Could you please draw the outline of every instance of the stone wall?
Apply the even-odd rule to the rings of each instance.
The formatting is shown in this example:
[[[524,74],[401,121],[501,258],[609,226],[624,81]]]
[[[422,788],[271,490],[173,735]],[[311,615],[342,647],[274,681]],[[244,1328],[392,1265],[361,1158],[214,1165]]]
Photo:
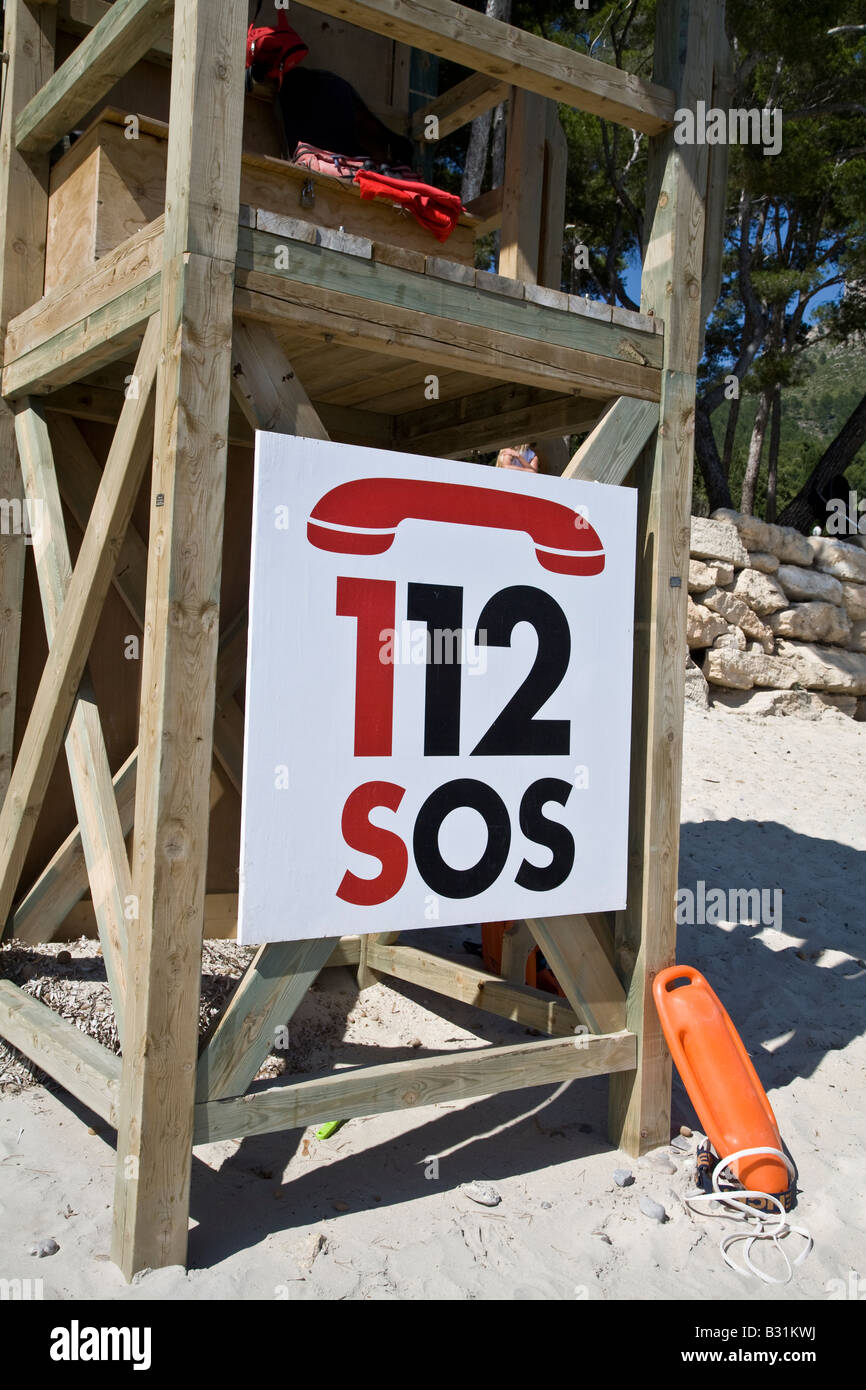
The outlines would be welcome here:
[[[809,536],[728,510],[719,510],[710,518],[692,518],[687,633],[691,659],[686,690],[690,697],[742,707],[752,704],[770,709],[833,705],[854,718],[866,719],[866,541]],[[752,700],[755,691],[794,692],[787,700]],[[695,669],[703,673],[709,692]]]

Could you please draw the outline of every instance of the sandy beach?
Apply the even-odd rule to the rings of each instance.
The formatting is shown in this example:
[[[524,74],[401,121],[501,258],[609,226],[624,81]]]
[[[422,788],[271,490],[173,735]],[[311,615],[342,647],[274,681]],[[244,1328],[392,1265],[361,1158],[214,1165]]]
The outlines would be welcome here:
[[[678,960],[702,969],[727,1006],[763,1081],[800,1174],[796,1222],[810,1229],[816,1247],[787,1286],[768,1285],[725,1268],[717,1244],[732,1222],[687,1212],[682,1198],[691,1188],[698,1122],[679,1080],[674,1079],[673,1136],[684,1126],[696,1134],[636,1162],[610,1148],[605,1133],[607,1082],[604,1078],[351,1121],[324,1143],[308,1130],[198,1147],[193,1163],[190,1267],[147,1273],[129,1287],[109,1259],[114,1135],[66,1094],[37,1084],[7,1085],[0,1099],[0,1278],[42,1278],[45,1299],[492,1300],[744,1299],[817,1300],[842,1297],[851,1272],[863,1274],[862,1155],[866,1122],[860,1102],[866,1064],[866,936],[861,905],[866,873],[866,813],[862,796],[866,726],[828,708],[820,717],[756,717],[718,707],[709,711],[687,706],[680,886],[692,891],[765,889],[763,920],[696,921],[679,927]],[[291,1024],[288,1070],[314,1070],[520,1040],[524,1029],[409,986],[374,985],[359,996],[347,969],[326,971]],[[472,1180],[492,1184],[502,1199],[493,1209],[475,1204],[460,1189]],[[460,955],[467,929],[422,934],[427,945]],[[41,1260],[27,1255],[32,1243],[53,1237],[60,1250]],[[667,1219],[661,1224],[639,1210],[644,1195],[663,1205]],[[616,1168],[630,1169],[635,1182],[620,1189],[612,1178]],[[766,1246],[754,1254],[759,1265],[779,1270]],[[94,942],[72,950],[92,957]]]

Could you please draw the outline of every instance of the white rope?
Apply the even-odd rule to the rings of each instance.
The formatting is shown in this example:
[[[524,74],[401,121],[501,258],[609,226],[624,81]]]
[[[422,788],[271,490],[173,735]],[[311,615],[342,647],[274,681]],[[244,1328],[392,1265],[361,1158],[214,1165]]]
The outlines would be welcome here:
[[[732,1212],[724,1210],[725,1206],[732,1208],[747,1224],[747,1229],[729,1234],[720,1240],[720,1249],[725,1263],[738,1273],[754,1275],[767,1284],[788,1284],[793,1276],[793,1269],[805,1259],[813,1247],[812,1237],[806,1228],[791,1225],[781,1202],[775,1194],[747,1191],[739,1187],[721,1189],[720,1177],[730,1165],[741,1158],[763,1155],[778,1157],[784,1162],[790,1181],[794,1179],[795,1171],[791,1160],[780,1150],[770,1147],[757,1147],[740,1150],[721,1159],[712,1173],[713,1192],[688,1195],[684,1198],[687,1205],[695,1203],[720,1203],[723,1210],[709,1211],[710,1215],[732,1216]],[[756,1241],[770,1239],[784,1261],[787,1273],[784,1277],[772,1275],[758,1268],[751,1259],[751,1251]],[[780,1242],[787,1234],[798,1234],[805,1239],[806,1245],[792,1263]],[[771,1225],[767,1224],[777,1215],[763,1212],[748,1204],[748,1198],[763,1197],[778,1208],[778,1219]],[[742,1266],[728,1255],[728,1247],[740,1240],[746,1241]],[[750,1222],[757,1222],[757,1231],[751,1227]]]

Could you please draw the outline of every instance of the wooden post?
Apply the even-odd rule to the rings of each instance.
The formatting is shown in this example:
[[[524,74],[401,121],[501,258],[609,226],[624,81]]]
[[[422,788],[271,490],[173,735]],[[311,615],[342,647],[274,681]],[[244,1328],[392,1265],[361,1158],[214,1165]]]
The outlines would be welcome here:
[[[671,1064],[651,997],[654,975],[675,960],[675,896],[677,888],[684,696],[686,606],[694,436],[695,378],[699,354],[707,157],[706,145],[677,145],[671,132],[651,140],[647,203],[650,232],[645,253],[641,310],[654,313],[665,322],[660,423],[655,445],[650,445],[636,466],[639,501],[629,852],[628,908],[617,919],[617,961],[627,983],[627,1028],[638,1036],[638,1070],[611,1079],[610,1138],[633,1155],[669,1140]],[[696,101],[711,97],[716,6],[709,0],[660,0],[657,17],[654,79],[675,91],[677,107],[695,108]]]
[[[136,931],[130,931],[128,1004],[114,1210],[113,1257],[128,1279],[140,1268],[184,1263],[186,1254],[208,830],[208,793],[212,755],[231,360],[233,283],[238,221],[247,8],[230,0],[176,0],[174,30],[162,299],[162,355],[157,390],[151,526],[142,679],[138,775],[132,868],[140,915]]]
[[[43,287],[47,217],[48,157],[42,155],[30,163],[14,147],[14,126],[17,115],[54,72],[55,6],[29,6],[22,0],[6,0],[3,46],[10,59],[1,76],[4,95],[0,141],[0,368],[3,364],[3,346],[9,321],[41,297]],[[0,400],[0,502],[6,504],[0,536],[0,805],[4,799],[11,772],[15,717],[22,596],[26,539],[19,523],[16,534],[10,521],[23,505],[23,488],[17,458],[13,415]]]
[[[506,163],[499,272],[503,276],[533,284],[538,283],[542,231],[540,217],[544,194],[545,148],[548,102],[536,94],[513,87],[511,95],[506,150]]]

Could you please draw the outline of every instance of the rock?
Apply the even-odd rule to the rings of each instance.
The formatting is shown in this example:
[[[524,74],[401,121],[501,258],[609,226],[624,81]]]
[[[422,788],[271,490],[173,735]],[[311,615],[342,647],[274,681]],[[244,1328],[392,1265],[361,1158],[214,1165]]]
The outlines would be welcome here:
[[[684,1136],[678,1135],[671,1139],[671,1146],[680,1152],[687,1153],[691,1153],[693,1147]]]
[[[49,1257],[55,1254],[59,1251],[60,1247],[57,1241],[52,1238],[49,1238],[38,1241],[30,1247],[28,1253],[32,1256],[39,1258]]]
[[[726,521],[720,521],[692,516],[690,552],[695,558],[726,561],[738,568],[748,567],[748,555],[735,526]]]
[[[802,690],[777,691],[753,689],[748,691],[725,689],[715,689],[712,704],[749,716],[759,717],[797,715],[813,720],[820,719],[826,711],[817,694]]]
[[[489,1207],[494,1207],[500,1204],[501,1197],[492,1185],[481,1182],[469,1182],[461,1185],[460,1190],[467,1198],[478,1204]]]
[[[808,542],[813,553],[813,563],[818,570],[831,575],[839,580],[864,584],[866,580],[866,552],[862,547],[844,541],[822,537],[809,537]]]
[[[548,1201],[543,1201],[540,1203],[541,1209],[548,1210],[552,1209],[553,1204]]]
[[[807,565],[811,564],[811,552],[808,539],[794,529],[764,522],[758,518],[726,509],[719,509],[712,514],[713,518],[735,526],[742,541],[749,550],[771,553],[784,562]]]
[[[775,577],[790,600],[813,600],[830,602],[838,605],[842,605],[842,587],[839,580],[828,574],[795,566],[781,565]]]
[[[745,651],[747,647],[747,639],[742,629],[734,625],[729,625],[726,632],[722,634],[714,640],[713,648],[721,650],[727,649]]]
[[[687,602],[687,643],[690,649],[704,648],[711,646],[716,637],[726,630],[727,622],[723,617],[710,611],[701,604],[695,604],[689,596]]]
[[[862,695],[866,693],[866,655],[814,644],[780,641],[778,645],[779,655],[796,673],[796,682],[808,689],[826,691],[830,693]],[[710,680],[709,672],[704,672]]]
[[[646,1195],[640,1197],[639,1206],[641,1212],[650,1218],[664,1224],[668,1218],[665,1209],[662,1205]]]
[[[810,641],[821,641],[833,644],[847,645],[852,633],[852,625],[845,610],[831,603],[814,601],[797,604],[770,616],[769,624],[773,632],[778,636]]]
[[[738,572],[733,591],[736,597],[741,599],[757,614],[763,617],[785,608],[788,602],[786,595],[776,580],[753,569],[745,569]]]
[[[682,1124],[679,1131],[680,1136],[687,1138],[693,1138],[693,1132],[689,1126]]]
[[[837,710],[848,717],[855,718],[859,702],[856,696],[828,694],[822,691],[814,696],[823,706]]]
[[[866,619],[866,584],[858,584],[847,581],[842,582],[843,603],[849,617],[853,622],[862,619]]]
[[[758,551],[749,551],[749,568],[765,574],[774,574],[778,570],[780,563],[779,558],[770,552]]]
[[[709,709],[709,686],[701,670],[692,659],[688,658],[686,663],[685,682],[685,699],[691,703],[695,704],[705,709]]]
[[[846,644],[850,650],[857,652],[866,653],[866,619],[862,619],[851,622],[851,629],[849,638]]]
[[[320,1231],[310,1233],[300,1244],[295,1252],[295,1257],[299,1267],[309,1270],[313,1265],[317,1257],[321,1254],[327,1254],[330,1245],[325,1235]]]
[[[781,690],[789,689],[799,682],[798,673],[787,663],[771,655],[728,650],[710,650],[703,670],[709,684],[742,690],[749,690],[755,686]]]
[[[730,509],[718,509],[712,513],[712,518],[735,526],[742,541],[750,549],[761,551],[771,550],[771,527],[756,517],[746,515]]]
[[[733,583],[734,571],[733,565],[720,562],[708,564],[700,560],[691,559],[689,565],[688,592],[702,592],[714,586],[723,586]]]
[[[613,1178],[616,1185],[621,1188],[628,1187],[634,1183],[634,1177],[630,1170],[624,1169],[616,1169],[613,1174]]]
[[[731,593],[717,588],[709,591],[703,597],[703,606],[722,615],[730,625],[739,626],[746,635],[761,642],[766,653],[772,654],[774,641],[773,633],[752,610],[748,605]]]

